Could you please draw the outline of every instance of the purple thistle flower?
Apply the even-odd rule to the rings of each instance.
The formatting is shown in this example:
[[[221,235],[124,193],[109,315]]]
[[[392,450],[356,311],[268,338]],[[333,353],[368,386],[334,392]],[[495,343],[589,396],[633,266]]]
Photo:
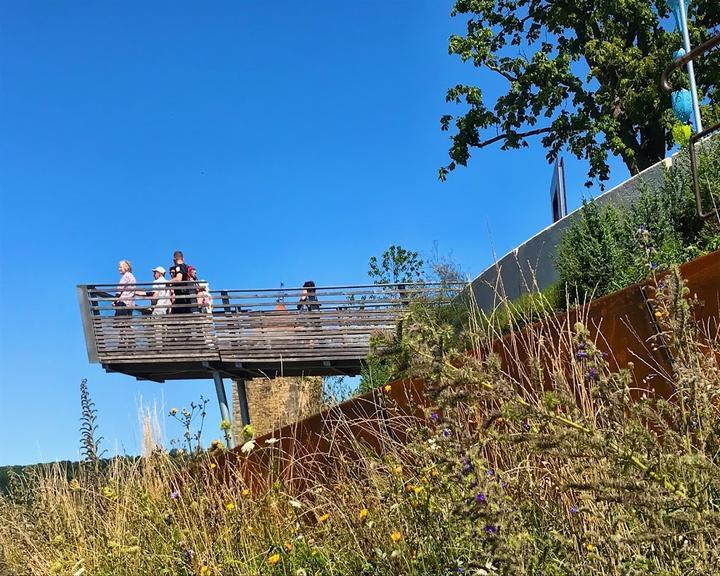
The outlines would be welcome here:
[[[491,468],[492,469],[488,469],[487,472],[488,476],[494,476],[495,474],[495,470]]]
[[[480,504],[484,504],[487,502],[487,498],[485,494],[486,493],[480,492],[475,497],[475,499],[476,503]]]
[[[176,489],[170,494],[171,499],[176,500],[180,498],[180,491]]]
[[[498,527],[491,524],[487,524],[484,529],[486,533],[491,534],[497,534],[498,532]]]
[[[588,374],[588,378],[592,381],[594,381],[596,380],[598,376],[596,368],[592,367],[589,370]]]
[[[655,262],[651,262],[650,264],[650,268],[651,270],[655,270],[657,268],[657,264]]]
[[[478,484],[477,480],[472,480],[469,486],[474,489],[475,488],[479,485]]]
[[[577,514],[579,511],[579,509],[577,505],[575,504],[570,508],[570,512],[573,514]]]
[[[457,567],[455,570],[455,572],[459,574],[463,574],[465,573],[465,569],[461,567]]]
[[[526,432],[530,431],[531,427],[529,423],[527,421],[523,423],[522,427],[525,432]]]
[[[577,358],[581,360],[587,358],[587,354],[584,349],[583,351],[582,349],[577,352]]]
[[[503,481],[502,483],[501,481],[501,488],[506,489],[508,487],[508,483]]]
[[[462,459],[462,471],[464,475],[470,474],[473,470],[474,468],[472,463],[468,458],[464,456]]]
[[[451,434],[451,430],[449,428],[445,428],[443,431],[443,434],[444,438],[449,438],[450,434]]]
[[[438,422],[440,418],[440,417],[438,413],[439,412],[433,411],[430,416],[432,421],[434,422]]]

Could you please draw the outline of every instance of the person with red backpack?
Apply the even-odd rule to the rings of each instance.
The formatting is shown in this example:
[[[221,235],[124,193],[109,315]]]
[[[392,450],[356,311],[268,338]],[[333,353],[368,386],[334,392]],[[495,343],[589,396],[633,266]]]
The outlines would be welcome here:
[[[184,263],[184,257],[182,251],[175,251],[173,255],[173,260],[174,264],[170,269],[170,278],[172,283],[178,283],[178,287],[173,289],[175,297],[172,307],[172,314],[185,313],[191,313],[196,311],[197,298],[196,293],[197,292],[195,284],[196,280],[196,272],[194,268]]]

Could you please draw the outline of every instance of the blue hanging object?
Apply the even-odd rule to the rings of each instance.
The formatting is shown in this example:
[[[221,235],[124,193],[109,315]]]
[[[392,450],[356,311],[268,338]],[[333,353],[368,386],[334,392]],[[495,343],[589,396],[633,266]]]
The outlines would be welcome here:
[[[686,53],[685,49],[684,48],[680,48],[680,49],[675,52],[674,51],[673,58],[675,60],[685,55]]]
[[[681,89],[672,93],[671,98],[673,112],[678,120],[683,123],[688,123],[693,113],[692,100],[690,91],[686,89]]]

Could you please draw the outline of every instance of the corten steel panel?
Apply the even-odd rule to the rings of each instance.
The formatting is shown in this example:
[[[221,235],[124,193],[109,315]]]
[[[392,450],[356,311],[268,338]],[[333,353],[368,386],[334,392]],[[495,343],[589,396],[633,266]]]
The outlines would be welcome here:
[[[690,291],[690,296],[699,299],[699,306],[696,310],[696,320],[701,323],[706,333],[716,335],[720,316],[720,250],[692,261],[680,266],[681,275],[685,280]]]
[[[243,455],[239,448],[226,454],[222,459],[219,474],[241,476],[244,484],[255,490],[261,491],[268,488],[273,479],[282,478],[285,489],[293,493],[301,492],[316,480],[331,481],[337,476],[339,460],[343,461],[345,470],[350,462],[359,462],[363,454],[384,454],[406,441],[408,428],[424,417],[423,383],[416,380],[394,382],[388,392],[378,389],[258,438],[255,449],[248,455]]]
[[[385,406],[386,400],[379,391],[373,391],[298,422],[279,429],[256,440],[256,448],[246,457],[237,449],[225,457],[223,468],[230,466],[234,474],[241,474],[245,483],[256,490],[266,488],[271,477],[282,478],[285,489],[294,493],[300,492],[313,482],[318,480],[331,481],[337,474],[339,461],[358,462],[363,453],[381,454],[398,442],[388,424],[388,418]]]
[[[671,371],[669,359],[663,350],[657,349],[655,337],[657,333],[640,286],[636,285],[598,299],[589,304],[527,327],[507,335],[493,342],[491,349],[500,356],[504,370],[525,387],[537,386],[540,379],[534,366],[540,365],[543,369],[542,384],[547,389],[552,388],[550,373],[562,371],[570,382],[582,383],[584,375],[579,372],[572,374],[572,358],[578,352],[573,341],[574,326],[579,320],[587,327],[591,338],[600,349],[606,353],[609,367],[613,372],[626,367],[632,362],[635,387],[632,393],[635,398],[645,393],[659,394],[665,397],[670,394],[670,385],[668,381]]]
[[[226,455],[222,473],[242,474],[247,484],[258,490],[266,489],[271,478],[270,467],[279,472],[293,490],[303,490],[313,478],[332,479],[339,458],[347,462],[365,450],[381,455],[387,447],[407,441],[407,427],[425,418],[428,403],[423,382],[416,379],[391,382],[389,390],[377,390],[257,439],[258,448],[246,457],[237,450]],[[635,399],[646,393],[668,398],[671,393],[671,365],[669,356],[656,339],[657,329],[643,290],[650,295],[650,288],[635,285],[594,301],[590,304],[524,328],[494,341],[488,348],[500,356],[505,371],[523,385],[552,387],[548,373],[552,370],[564,370],[567,376],[584,386],[582,374],[568,374],[572,356],[578,353],[572,339],[575,323],[582,320],[599,348],[607,352],[610,370],[625,368],[632,362],[636,389],[631,393]],[[700,299],[697,320],[715,333],[720,315],[720,251],[680,266],[692,296]],[[530,359],[538,359],[545,370],[542,379],[532,374]],[[278,439],[271,449],[266,448],[265,440]],[[574,391],[582,396],[582,388]]]

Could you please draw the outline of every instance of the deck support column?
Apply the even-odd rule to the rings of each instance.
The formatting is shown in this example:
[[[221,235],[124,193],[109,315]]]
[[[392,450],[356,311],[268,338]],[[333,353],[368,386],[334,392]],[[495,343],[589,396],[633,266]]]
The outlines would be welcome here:
[[[241,422],[241,426],[243,427],[250,424],[249,409],[247,397],[245,379],[238,378],[234,380],[235,389],[237,396]]]
[[[232,418],[228,408],[228,404],[226,394],[222,377],[218,371],[214,371],[213,374],[220,410],[222,421],[230,423],[230,427],[228,430],[224,430],[228,447],[230,449],[235,448],[235,442],[232,427]]]

